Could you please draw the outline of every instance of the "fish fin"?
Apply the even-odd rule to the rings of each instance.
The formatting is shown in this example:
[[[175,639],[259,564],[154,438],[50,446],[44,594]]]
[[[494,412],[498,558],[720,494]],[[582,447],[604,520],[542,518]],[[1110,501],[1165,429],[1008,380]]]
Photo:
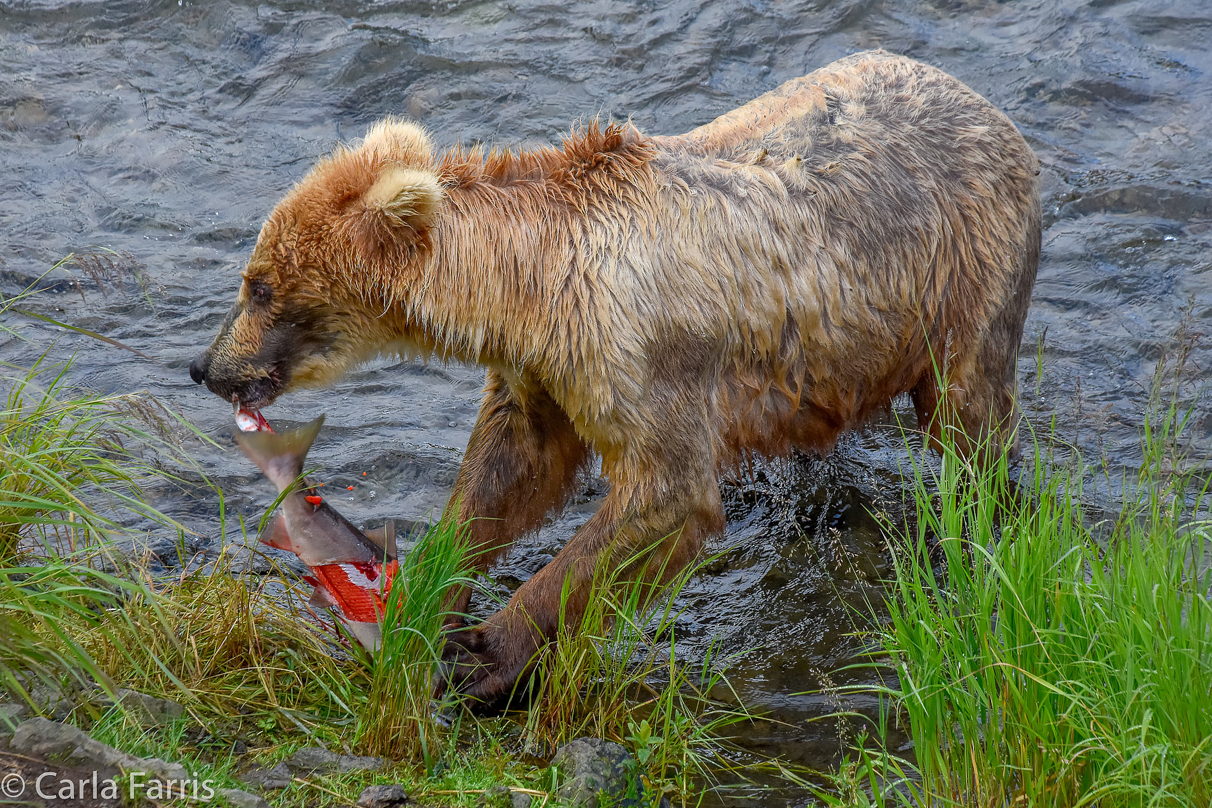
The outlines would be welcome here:
[[[372,653],[378,651],[382,643],[382,636],[379,623],[354,621],[343,617],[342,622],[349,633],[368,651]]]
[[[314,609],[331,608],[338,608],[338,604],[329,592],[321,586],[317,585],[308,601],[308,605]]]
[[[389,560],[397,558],[397,546],[395,520],[389,518],[382,528],[374,528],[366,530],[364,534],[369,540],[383,550]]]
[[[386,555],[391,559],[398,558],[396,525],[394,519],[389,519],[385,522],[384,529],[384,533],[385,537],[384,548]]]
[[[285,517],[279,513],[276,517],[272,518],[258,538],[259,542],[273,548],[298,554],[298,550],[294,546],[287,531]]]
[[[286,490],[302,474],[306,457],[323,424],[325,415],[321,415],[310,423],[298,428],[277,433],[269,432],[237,432],[233,437],[242,450],[275,485],[281,491]]]

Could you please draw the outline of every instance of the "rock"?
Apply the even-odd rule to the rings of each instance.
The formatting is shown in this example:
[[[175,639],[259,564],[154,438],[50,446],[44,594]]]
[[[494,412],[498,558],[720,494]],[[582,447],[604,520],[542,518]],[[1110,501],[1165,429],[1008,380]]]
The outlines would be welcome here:
[[[51,757],[64,758],[89,738],[84,732],[75,727],[56,723],[40,716],[18,725],[10,745],[16,751],[29,753],[36,757]]]
[[[170,762],[157,758],[134,758],[134,766],[125,768],[129,771],[143,771],[158,779],[165,781],[171,780],[176,781],[185,781],[190,780],[190,775],[186,768],[180,764]],[[92,743],[104,746],[93,740]]]
[[[51,687],[44,685],[37,685],[29,693],[31,700],[37,707],[38,712],[55,721],[60,721],[68,717],[75,708],[77,704],[68,694],[56,687]]]
[[[602,803],[620,806],[638,806],[642,803],[643,787],[638,777],[638,769],[627,750],[619,744],[594,738],[579,738],[570,742],[557,751],[551,762],[552,767],[557,768],[558,798],[585,808],[595,808]]]
[[[20,723],[30,716],[31,711],[27,705],[13,702],[2,702],[0,706],[0,734],[6,735],[11,734]]]
[[[298,751],[286,761],[292,769],[309,773],[328,774],[365,770],[377,770],[383,768],[386,762],[382,757],[366,757],[338,754],[316,747],[305,747]]]
[[[86,708],[85,712],[99,714],[113,705],[114,701],[102,688],[94,686],[87,688],[76,685],[61,686],[39,682],[29,687],[29,696],[38,713],[56,722],[63,722],[78,708]]]
[[[227,800],[230,804],[236,808],[270,808],[268,802],[261,796],[237,789],[219,789],[219,794]]]
[[[365,788],[358,798],[356,803],[359,808],[392,808],[409,802],[409,798],[402,785],[395,784],[391,785],[376,785]]]
[[[285,788],[291,784],[294,775],[292,769],[285,763],[281,762],[271,769],[256,765],[251,767],[237,778],[243,783],[252,787],[270,790]]]
[[[116,702],[122,706],[135,720],[144,725],[163,725],[184,717],[185,709],[182,705],[171,700],[159,698],[126,689],[116,691]]]
[[[189,780],[189,774],[183,766],[155,758],[141,759],[94,740],[79,728],[38,717],[24,722],[18,726],[10,742],[10,750],[33,757],[58,759],[75,766],[107,766],[118,767],[129,772],[143,772],[156,779],[182,781]]]
[[[477,808],[529,808],[532,802],[532,796],[519,791],[515,791],[504,785],[498,785],[487,789],[477,802]]]

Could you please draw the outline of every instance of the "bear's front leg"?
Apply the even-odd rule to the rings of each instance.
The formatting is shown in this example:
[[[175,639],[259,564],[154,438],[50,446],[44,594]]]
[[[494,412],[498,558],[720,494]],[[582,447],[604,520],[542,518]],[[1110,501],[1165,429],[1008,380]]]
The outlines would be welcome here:
[[[564,505],[579,472],[591,455],[587,446],[580,440],[567,416],[540,387],[511,387],[500,373],[489,370],[483,402],[445,516],[454,516],[460,524],[470,521],[467,527],[473,567],[482,572],[520,536],[541,526],[544,516]],[[453,612],[465,612],[472,591],[465,586],[451,603]]]
[[[455,631],[447,637],[448,684],[472,698],[489,703],[510,694],[543,645],[555,638],[560,625],[561,598],[566,580],[569,586],[563,617],[565,627],[578,630],[595,573],[630,562],[634,567],[624,571],[628,576],[669,579],[697,556],[705,538],[723,528],[723,511],[715,476],[690,474],[688,478],[640,486],[616,483],[600,509],[578,532],[558,556],[521,586],[505,607],[478,626]]]

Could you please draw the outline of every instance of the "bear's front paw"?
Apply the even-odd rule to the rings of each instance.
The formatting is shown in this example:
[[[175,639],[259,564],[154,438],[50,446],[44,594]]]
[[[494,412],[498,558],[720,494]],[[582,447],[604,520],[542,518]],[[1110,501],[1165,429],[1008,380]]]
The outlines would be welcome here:
[[[449,632],[443,653],[444,675],[440,689],[459,692],[488,706],[511,695],[534,655],[537,646],[528,632],[515,636],[489,623],[472,627],[458,628]]]

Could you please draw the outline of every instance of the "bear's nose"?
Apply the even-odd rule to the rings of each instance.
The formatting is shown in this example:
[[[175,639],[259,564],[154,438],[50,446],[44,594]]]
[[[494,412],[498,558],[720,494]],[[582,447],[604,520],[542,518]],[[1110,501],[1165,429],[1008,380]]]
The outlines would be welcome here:
[[[204,383],[206,378],[205,364],[202,355],[193,359],[189,365],[189,373],[191,378],[195,383],[200,384]]]

